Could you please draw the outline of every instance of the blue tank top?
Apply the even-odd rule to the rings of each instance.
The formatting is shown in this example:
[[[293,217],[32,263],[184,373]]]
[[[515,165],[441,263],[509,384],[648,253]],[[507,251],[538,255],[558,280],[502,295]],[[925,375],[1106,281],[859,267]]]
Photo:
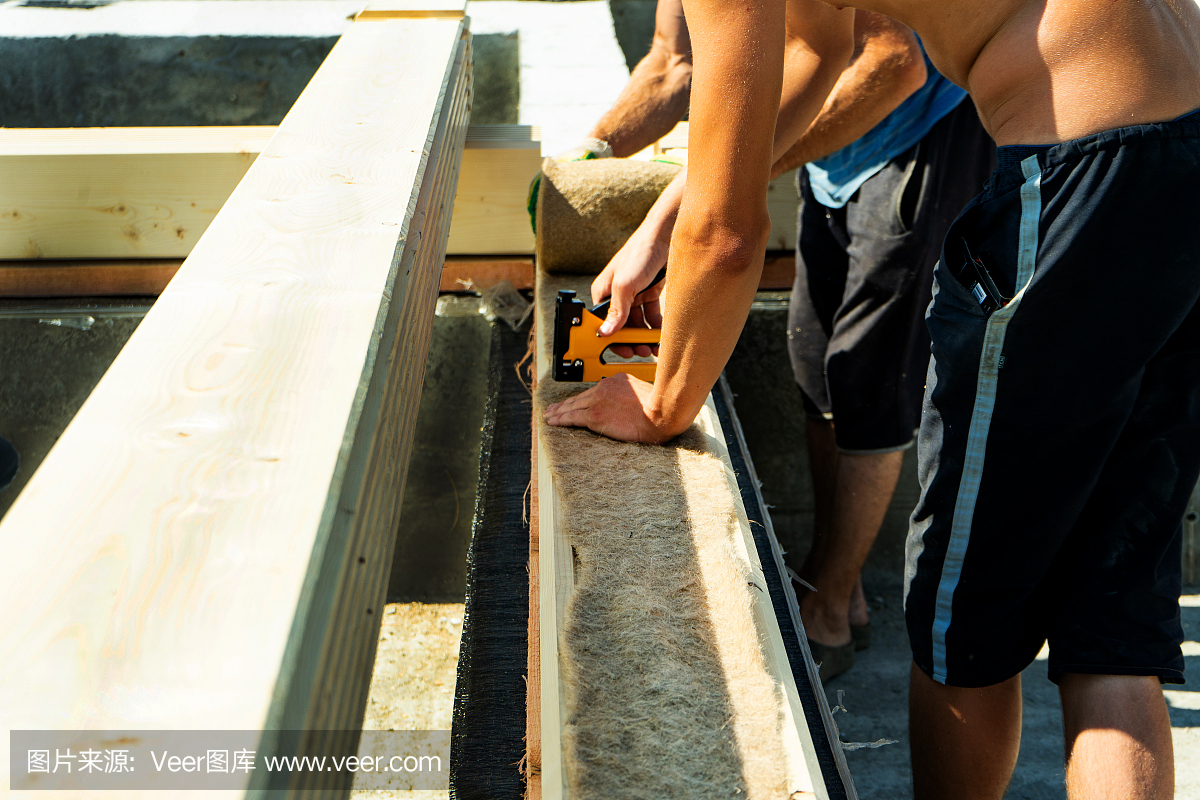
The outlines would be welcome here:
[[[881,122],[855,142],[829,156],[806,165],[811,187],[817,200],[828,208],[843,207],[863,183],[882,169],[890,160],[903,153],[922,139],[934,125],[963,101],[967,93],[940,74],[925,55],[928,78],[924,85],[904,101]]]

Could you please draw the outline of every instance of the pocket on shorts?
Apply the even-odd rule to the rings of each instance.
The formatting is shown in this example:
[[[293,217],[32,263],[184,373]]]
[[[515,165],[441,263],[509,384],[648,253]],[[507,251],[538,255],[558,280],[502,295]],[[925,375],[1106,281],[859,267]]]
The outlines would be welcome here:
[[[897,235],[907,234],[913,230],[920,200],[923,172],[918,168],[924,163],[922,155],[925,144],[923,140],[913,147],[902,177],[898,184],[892,203],[893,222]]]

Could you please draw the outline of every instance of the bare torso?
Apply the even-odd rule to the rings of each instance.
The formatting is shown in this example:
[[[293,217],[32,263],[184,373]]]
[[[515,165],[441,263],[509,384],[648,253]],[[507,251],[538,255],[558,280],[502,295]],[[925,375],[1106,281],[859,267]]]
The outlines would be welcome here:
[[[970,91],[984,124],[998,144],[1050,144],[1114,128],[1173,119],[1200,107],[1200,8],[1191,0],[858,0],[855,5],[888,14],[912,27],[922,38],[930,58],[944,75]]]

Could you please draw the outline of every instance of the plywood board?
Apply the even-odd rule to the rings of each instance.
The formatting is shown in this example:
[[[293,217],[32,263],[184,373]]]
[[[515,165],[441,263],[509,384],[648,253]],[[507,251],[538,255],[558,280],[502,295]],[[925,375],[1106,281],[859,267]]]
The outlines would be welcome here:
[[[181,729],[354,731],[361,720],[437,290],[469,105],[469,37],[461,21],[396,19],[355,24],[340,40],[276,133],[0,524],[0,594],[7,620],[0,632],[0,703],[8,727],[22,729]],[[271,786],[269,774],[250,774],[250,786]],[[268,734],[260,743],[260,753],[277,746]]]

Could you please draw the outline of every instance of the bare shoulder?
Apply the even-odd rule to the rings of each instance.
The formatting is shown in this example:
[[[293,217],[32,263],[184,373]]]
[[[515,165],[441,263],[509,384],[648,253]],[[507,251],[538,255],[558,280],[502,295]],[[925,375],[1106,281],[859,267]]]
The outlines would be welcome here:
[[[957,0],[859,0],[859,6],[891,15],[916,30],[934,64],[948,79],[969,90],[985,125],[998,144],[1050,144],[1118,127],[1173,119],[1200,106],[1200,7],[1192,0]]]

